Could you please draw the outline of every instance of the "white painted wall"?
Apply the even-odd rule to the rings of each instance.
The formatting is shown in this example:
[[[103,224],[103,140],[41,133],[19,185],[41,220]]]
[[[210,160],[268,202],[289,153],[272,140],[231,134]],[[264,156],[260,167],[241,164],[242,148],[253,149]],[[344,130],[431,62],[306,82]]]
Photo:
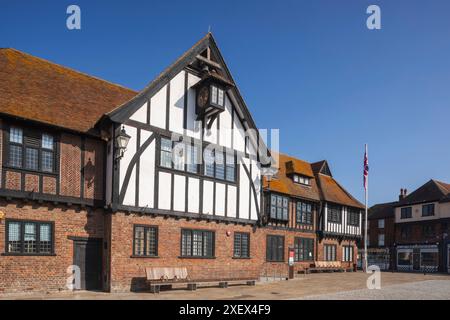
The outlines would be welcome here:
[[[139,192],[139,206],[142,207],[154,208],[154,195],[155,159],[155,150],[156,144],[155,139],[141,155],[140,162]],[[151,136],[151,132],[149,131],[141,130],[141,145]]]
[[[159,172],[159,179],[158,200],[158,208],[161,209],[166,210],[170,210],[171,208],[171,174],[169,173],[163,172]]]

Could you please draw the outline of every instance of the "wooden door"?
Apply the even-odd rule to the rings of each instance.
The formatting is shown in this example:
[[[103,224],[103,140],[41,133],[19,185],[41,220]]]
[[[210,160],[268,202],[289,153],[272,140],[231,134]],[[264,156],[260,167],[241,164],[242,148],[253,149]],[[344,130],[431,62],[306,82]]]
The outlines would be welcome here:
[[[80,290],[102,290],[102,240],[93,240],[87,239],[85,240],[74,240],[74,264],[80,268],[81,285]]]

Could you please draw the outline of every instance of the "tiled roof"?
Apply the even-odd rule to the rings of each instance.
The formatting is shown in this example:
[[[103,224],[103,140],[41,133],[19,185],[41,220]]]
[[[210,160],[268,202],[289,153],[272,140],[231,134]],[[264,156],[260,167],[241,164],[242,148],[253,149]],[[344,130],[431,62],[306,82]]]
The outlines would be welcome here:
[[[275,178],[270,183],[270,190],[298,197],[314,200],[323,200],[343,205],[359,208],[364,208],[364,206],[344,189],[333,177],[318,173],[322,166],[325,162],[316,163],[312,164],[302,160],[283,154],[279,154],[279,163],[273,166],[280,168]],[[290,166],[295,167],[295,172],[299,174],[312,177],[310,187],[301,185],[294,182],[289,174],[289,169],[287,170]],[[268,188],[268,181],[264,177],[264,187]],[[273,156],[276,160],[276,155]]]
[[[304,186],[294,182],[291,177],[286,174],[286,163],[292,162],[296,169],[297,173],[313,177],[313,172],[310,164],[302,160],[294,158],[284,154],[279,154],[278,163],[274,164],[275,167],[279,168],[276,178],[270,181],[270,190],[281,193],[315,201],[319,201],[320,199],[318,188],[315,179],[311,179],[311,186]],[[266,189],[269,185],[267,179],[263,177],[263,184]],[[277,154],[272,153],[272,156],[276,159]]]
[[[129,89],[73,70],[33,56],[14,49],[0,49],[0,113],[41,122],[81,132],[89,132],[95,125],[101,116],[134,97],[138,93]]]
[[[446,183],[438,181],[432,179],[401,200],[398,204],[398,206],[412,205],[413,204],[426,202],[437,201],[450,201],[450,185]]]
[[[369,208],[368,217],[369,220],[374,219],[393,218],[395,215],[395,206],[398,202],[388,202],[390,203],[385,203],[377,204]]]
[[[316,175],[318,183],[319,189],[320,189],[322,198],[326,201],[348,206],[359,208],[364,208],[364,205],[357,200],[336,181],[333,177],[319,173]]]

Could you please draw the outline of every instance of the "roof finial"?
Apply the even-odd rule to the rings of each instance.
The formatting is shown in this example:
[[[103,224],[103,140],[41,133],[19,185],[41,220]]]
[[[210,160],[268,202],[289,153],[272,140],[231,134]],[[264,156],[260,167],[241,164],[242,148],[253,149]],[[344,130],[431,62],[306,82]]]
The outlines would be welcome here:
[[[208,27],[208,33],[211,33],[212,29],[210,24]]]

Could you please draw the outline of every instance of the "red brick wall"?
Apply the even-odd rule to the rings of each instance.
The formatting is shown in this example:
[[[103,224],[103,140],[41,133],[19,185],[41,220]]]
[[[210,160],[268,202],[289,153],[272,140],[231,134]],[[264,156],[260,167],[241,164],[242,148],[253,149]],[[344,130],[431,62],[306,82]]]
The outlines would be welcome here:
[[[385,218],[385,225],[384,229],[378,229],[378,219],[370,220],[369,223],[368,235],[369,239],[369,247],[378,247],[378,234],[385,234],[385,247],[392,247],[395,241],[395,223],[394,218]]]
[[[81,171],[81,137],[70,134],[63,133],[61,134],[60,149],[60,194],[64,196],[80,197]]]
[[[67,238],[73,236],[103,238],[104,228],[104,216],[102,212],[98,211],[90,213],[74,208],[46,206],[36,207],[36,204],[22,204],[7,203],[1,199],[0,204],[0,210],[6,214],[6,219],[12,219],[48,221],[54,222],[55,230],[55,256],[1,256],[5,251],[5,221],[0,221],[0,293],[32,291],[45,291],[66,290],[67,268],[73,264],[73,242]]]
[[[103,199],[103,190],[104,186],[103,182],[104,170],[104,145],[102,141],[90,139],[86,139],[85,146],[84,178],[85,178],[84,184],[85,192],[84,196],[88,199]]]
[[[318,242],[317,248],[318,252],[317,261],[325,261],[324,252],[324,245],[336,245],[336,261],[339,261],[344,268],[352,269],[354,264],[356,264],[358,251],[356,243],[354,240],[343,240],[340,242],[335,239],[325,238]],[[353,246],[354,253],[353,254],[353,262],[343,262],[343,246]]]
[[[288,266],[289,252],[289,248],[294,248],[295,238],[307,238],[314,239],[314,259],[316,256],[316,245],[315,241],[316,237],[315,233],[301,232],[297,231],[285,230],[277,230],[270,228],[266,228],[259,230],[262,234],[262,241],[260,245],[263,255],[263,260],[264,258],[261,274],[264,278],[265,276],[272,277],[279,277],[280,275],[283,277],[287,277],[289,268]],[[266,262],[266,248],[267,240],[266,242],[267,235],[277,235],[284,236],[285,239],[284,244],[284,262]],[[300,262],[294,262],[294,273],[301,271],[311,266],[314,261],[304,261]]]
[[[405,244],[420,243],[435,243],[441,241],[442,237],[442,225],[440,221],[419,221],[421,222],[409,223],[398,223],[395,228],[395,241],[397,245]],[[423,233],[423,225],[430,225],[433,229],[433,234],[429,236],[425,236]],[[404,226],[409,228],[408,238],[404,239],[401,236],[401,231]]]
[[[265,258],[265,242],[259,228],[255,233],[251,226],[247,226],[219,223],[214,222],[177,220],[172,218],[141,216],[132,214],[117,213],[112,215],[111,266],[111,291],[123,291],[138,290],[145,287],[145,267],[187,267],[190,277],[195,279],[218,278],[254,277],[259,279],[262,263]],[[215,259],[190,259],[180,258],[180,248],[181,228],[203,229],[215,231]],[[133,242],[133,224],[153,225],[159,228],[158,250],[159,258],[132,258]],[[250,232],[250,253],[251,259],[233,259],[233,252],[234,232]],[[227,231],[232,233],[227,237]]]

